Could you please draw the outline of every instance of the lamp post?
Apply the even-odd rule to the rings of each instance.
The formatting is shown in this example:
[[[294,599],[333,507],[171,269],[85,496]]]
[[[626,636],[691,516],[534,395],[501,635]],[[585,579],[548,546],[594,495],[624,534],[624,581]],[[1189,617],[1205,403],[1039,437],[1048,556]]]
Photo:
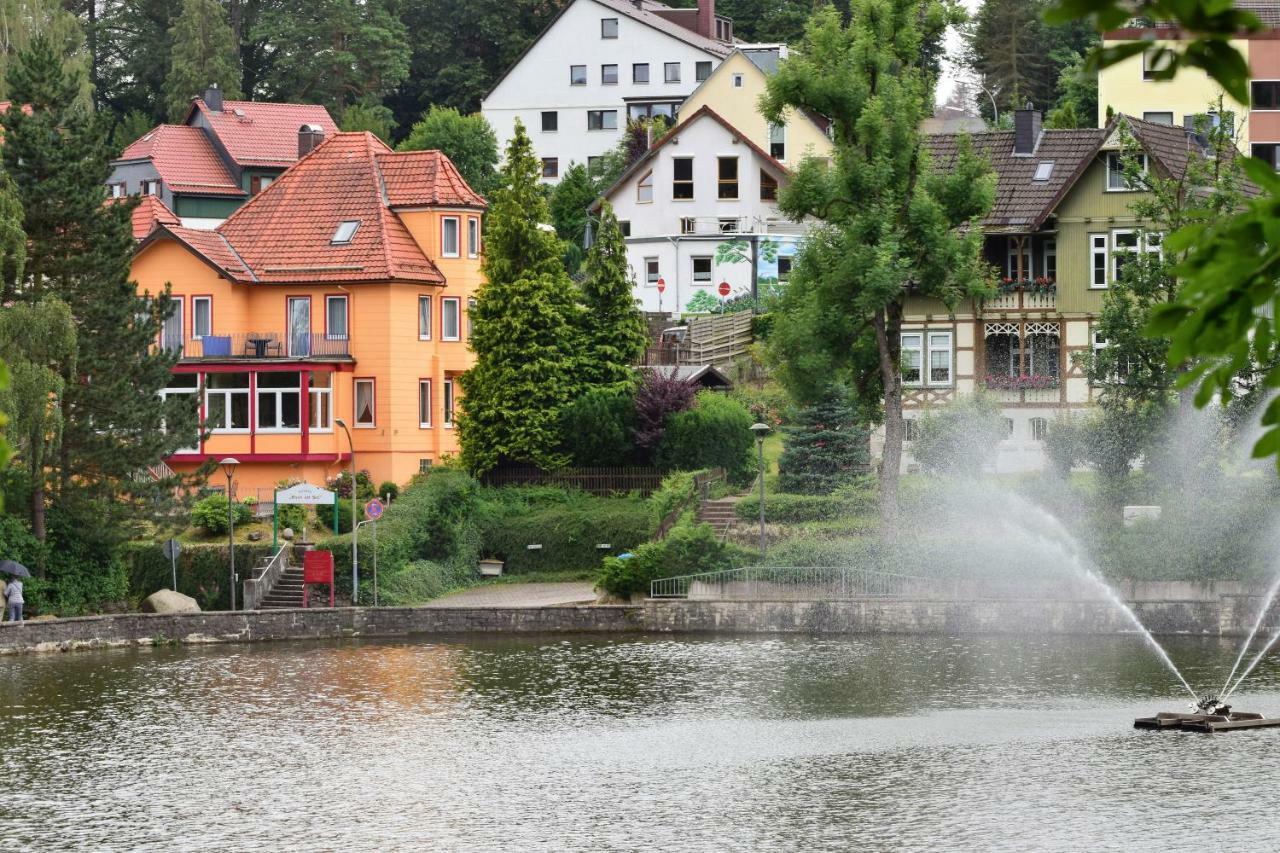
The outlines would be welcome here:
[[[237,459],[230,457],[221,460],[220,465],[227,479],[228,521],[229,549],[230,594],[230,607],[232,611],[236,610],[236,580],[234,542],[234,512],[232,488],[233,475],[239,463]]]
[[[352,581],[353,585],[352,602],[353,606],[358,603],[358,582],[359,578],[358,565],[358,536],[357,501],[356,456],[351,432],[344,419],[335,419],[336,424],[341,427],[346,435],[350,451],[351,467],[352,535]]]
[[[758,422],[749,427],[755,436],[758,448],[760,491],[759,524],[759,542],[762,562],[766,552],[765,523],[765,469],[763,451],[763,441],[771,429],[766,423]]]

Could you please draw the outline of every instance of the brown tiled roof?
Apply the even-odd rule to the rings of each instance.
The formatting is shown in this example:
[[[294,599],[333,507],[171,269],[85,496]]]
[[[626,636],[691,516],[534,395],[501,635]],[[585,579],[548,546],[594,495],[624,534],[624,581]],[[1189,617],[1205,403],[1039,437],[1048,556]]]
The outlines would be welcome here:
[[[483,208],[487,206],[486,201],[468,185],[450,159],[438,150],[407,152],[383,152],[375,155],[384,185],[387,202],[390,207],[449,206]]]
[[[158,126],[128,146],[121,154],[120,160],[150,160],[166,186],[174,192],[207,195],[242,197],[246,194],[237,184],[209,139],[201,129],[184,125],[163,124]]]
[[[205,118],[230,157],[238,164],[245,167],[285,168],[297,160],[298,130],[302,124],[318,125],[328,138],[339,132],[336,125],[324,106],[256,101],[225,101],[221,112],[210,110],[203,99],[196,98],[186,119],[189,125],[192,113],[199,111]]]
[[[975,152],[986,159],[997,176],[996,201],[983,223],[984,230],[1018,233],[1036,229],[1052,212],[1061,198],[1096,154],[1107,133],[1102,129],[1045,130],[1039,144],[1031,156],[1018,156],[1013,153],[1014,131],[979,132],[968,136]],[[963,134],[939,134],[925,137],[924,144],[930,153],[934,168],[945,170],[955,161]],[[1045,181],[1033,181],[1039,163],[1054,163],[1050,178]]]
[[[1163,172],[1176,180],[1180,180],[1186,173],[1188,165],[1192,160],[1205,157],[1205,152],[1198,141],[1182,127],[1148,122],[1128,116],[1123,117],[1135,139]],[[1256,196],[1262,191],[1252,182],[1241,178],[1241,191],[1248,196]],[[1232,145],[1227,147],[1226,155],[1233,158],[1239,155],[1239,151]]]
[[[145,195],[140,197],[138,203],[131,212],[133,236],[135,240],[143,240],[158,224],[169,225],[181,225],[180,219],[157,196]],[[120,201],[117,199],[109,199],[109,201]]]

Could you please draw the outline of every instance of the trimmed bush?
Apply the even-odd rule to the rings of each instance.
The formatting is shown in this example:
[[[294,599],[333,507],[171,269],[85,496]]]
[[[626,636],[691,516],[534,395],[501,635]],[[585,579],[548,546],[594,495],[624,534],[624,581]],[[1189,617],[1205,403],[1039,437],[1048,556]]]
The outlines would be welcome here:
[[[857,486],[844,488],[830,495],[810,495],[779,493],[766,495],[765,506],[766,523],[796,523],[833,520],[848,516],[878,512],[878,502],[876,492],[863,483]],[[759,495],[751,495],[743,498],[735,506],[736,516],[745,521],[756,521],[759,517]]]
[[[177,559],[178,591],[193,598],[206,610],[226,609],[229,605],[229,568],[227,547],[223,545],[184,544]],[[135,604],[157,590],[170,588],[172,581],[171,563],[157,543],[128,543],[120,550],[121,561],[127,582],[128,596]],[[258,545],[236,545],[236,571],[244,581],[250,568],[260,565],[272,556],[270,543]],[[237,591],[237,602],[242,591],[241,586]]]
[[[191,509],[191,525],[204,529],[210,535],[225,534],[228,530],[228,498],[221,494],[211,494],[197,502]],[[233,509],[236,526],[249,523],[252,519],[252,509],[248,504],[237,501]]]
[[[399,498],[400,492],[399,486],[393,481],[384,481],[378,486],[377,497],[383,500],[389,499],[393,501]]]
[[[603,561],[597,585],[610,594],[625,597],[635,594],[648,594],[652,581],[661,578],[715,571],[732,567],[730,551],[719,540],[709,525],[683,522],[673,529],[666,539],[639,545],[629,558],[607,557]]]
[[[622,466],[628,464],[636,454],[633,437],[636,421],[635,402],[629,394],[595,390],[578,398],[562,409],[560,417],[561,450],[570,457],[570,465],[580,467],[605,466]]]
[[[436,598],[452,590],[469,585],[474,579],[474,570],[457,564],[445,564],[424,560],[409,563],[398,570],[384,575],[380,565],[379,604],[386,606],[410,606]]]
[[[602,553],[598,545],[609,544],[614,552],[633,548],[646,540],[653,532],[652,511],[647,501],[637,498],[595,498],[578,493],[559,491],[562,497],[554,502],[540,505],[502,498],[494,494],[504,490],[491,490],[479,520],[484,556],[505,560],[505,574],[523,574],[542,571],[592,570],[598,567]],[[529,550],[529,544],[541,545],[541,549]]]
[[[305,531],[307,520],[307,511],[304,505],[281,504],[277,506],[276,512],[278,527],[281,532],[286,528],[290,528],[299,536]]]
[[[749,429],[753,422],[749,411],[739,402],[717,392],[703,391],[698,394],[693,408],[668,416],[657,454],[658,466],[665,469],[692,470],[723,467],[730,481],[739,484],[748,483],[755,474],[756,462],[753,452],[754,437]]]

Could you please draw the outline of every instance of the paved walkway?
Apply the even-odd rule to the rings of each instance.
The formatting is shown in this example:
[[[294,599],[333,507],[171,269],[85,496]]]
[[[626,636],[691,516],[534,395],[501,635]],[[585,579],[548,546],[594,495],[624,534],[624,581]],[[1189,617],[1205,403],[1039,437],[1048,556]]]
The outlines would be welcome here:
[[[429,603],[426,607],[449,608],[496,607],[508,608],[537,607],[594,602],[597,597],[591,582],[573,582],[539,583],[525,583],[499,584],[471,588],[447,595]]]

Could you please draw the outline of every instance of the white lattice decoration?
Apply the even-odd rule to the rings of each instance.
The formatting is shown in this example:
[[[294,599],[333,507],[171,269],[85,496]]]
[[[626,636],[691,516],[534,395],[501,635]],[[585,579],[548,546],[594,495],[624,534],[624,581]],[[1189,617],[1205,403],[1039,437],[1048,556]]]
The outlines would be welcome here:
[[[1035,334],[1051,335],[1056,336],[1060,335],[1060,327],[1058,323],[1054,322],[1027,322],[1025,328],[1025,334],[1029,336]]]
[[[1019,335],[1019,327],[1017,323],[1007,322],[993,322],[985,324],[985,337],[989,337],[1002,334]]]

